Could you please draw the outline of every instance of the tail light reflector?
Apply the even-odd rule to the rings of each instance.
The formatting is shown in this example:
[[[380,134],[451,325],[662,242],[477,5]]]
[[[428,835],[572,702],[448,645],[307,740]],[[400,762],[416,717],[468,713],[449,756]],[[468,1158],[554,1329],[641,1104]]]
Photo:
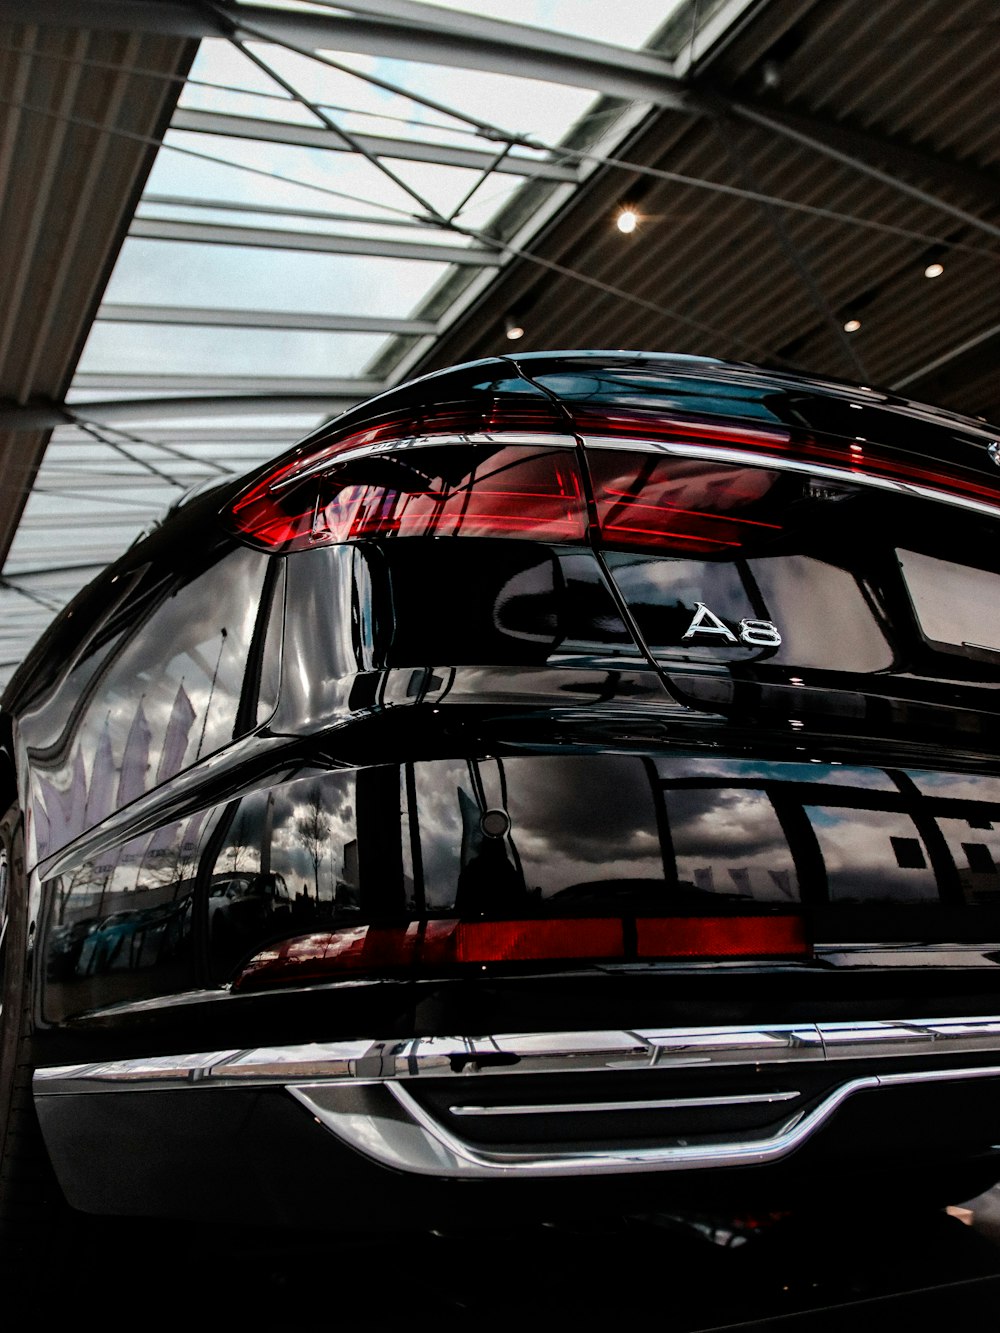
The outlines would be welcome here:
[[[934,492],[1000,508],[1000,488],[976,469],[947,458],[932,458],[867,439],[823,438],[765,422],[758,426],[697,419],[675,419],[657,412],[570,405],[577,431],[585,437],[631,440],[646,440],[680,447],[702,445],[724,450],[727,455],[740,454],[755,455],[757,463],[769,457],[776,461],[833,470],[851,479],[898,483],[905,489]],[[967,458],[972,447],[965,446]]]
[[[580,542],[586,534],[586,512],[575,458],[563,426],[553,422],[553,409],[520,405],[516,408],[452,408],[414,417],[391,419],[348,435],[320,449],[303,448],[283,461],[236,499],[230,517],[240,535],[269,550],[294,551],[318,545],[392,536],[530,536],[549,541]],[[554,448],[552,435],[558,429],[561,438]]]
[[[550,918],[527,920],[469,921],[446,919],[392,926],[359,925],[292,938],[260,951],[243,966],[233,986],[240,991],[335,980],[352,976],[435,970],[472,965],[536,962],[619,961],[702,957],[706,958],[801,957],[810,954],[801,918],[775,915],[653,918],[624,921],[617,918]]]

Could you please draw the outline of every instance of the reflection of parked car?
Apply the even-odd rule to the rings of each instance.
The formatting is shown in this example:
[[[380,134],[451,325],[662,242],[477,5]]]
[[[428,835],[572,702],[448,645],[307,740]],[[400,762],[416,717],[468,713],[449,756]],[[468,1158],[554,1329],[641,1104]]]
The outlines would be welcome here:
[[[99,923],[91,919],[85,919],[74,922],[53,926],[49,933],[49,943],[47,957],[47,978],[53,981],[64,980],[72,976],[76,972],[82,951],[88,937],[97,927]]]
[[[213,942],[221,947],[259,937],[268,929],[278,930],[289,921],[292,905],[285,880],[281,874],[234,874],[216,875],[212,881],[208,903],[209,934]]]
[[[79,975],[88,975],[114,970],[133,970],[157,963],[175,952],[182,938],[190,929],[190,897],[149,908],[117,911],[95,924],[90,923],[80,949],[75,969]]]
[[[69,1201],[85,1210],[258,1218],[353,1227],[580,1206],[668,1209],[685,1193],[769,1207],[898,1189],[936,1203],[965,1199],[1000,1175],[1000,1018],[996,1017],[1000,951],[1000,622],[988,611],[1000,586],[1000,474],[986,427],[878,392],[697,359],[621,353],[537,354],[443,371],[357,408],[272,465],[191,500],[84,592],[28,659],[3,699],[8,813],[0,831],[12,875],[1,1051],[30,1053],[1,1071],[5,1090],[30,1071],[43,1138]],[[85,987],[41,963],[66,949],[51,904],[82,917],[97,885],[116,907],[80,945]],[[191,947],[169,965],[147,943],[168,926],[142,895],[168,896],[186,880]]]

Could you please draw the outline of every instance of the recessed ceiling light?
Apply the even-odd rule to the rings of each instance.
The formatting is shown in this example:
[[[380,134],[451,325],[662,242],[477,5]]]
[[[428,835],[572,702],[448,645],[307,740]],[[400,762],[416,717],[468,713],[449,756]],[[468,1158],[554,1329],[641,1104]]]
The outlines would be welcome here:
[[[861,321],[855,318],[851,318],[846,321],[843,326],[845,332],[852,333],[859,331],[861,327]]]
[[[505,320],[505,330],[506,338],[511,341],[515,341],[523,337],[525,331],[522,325],[508,316]]]
[[[924,270],[924,276],[927,278],[935,278],[941,276],[944,271],[944,266],[939,262],[934,262],[927,265]]]
[[[635,210],[628,207],[623,207],[619,212],[616,219],[616,225],[619,231],[624,234],[632,234],[636,229],[639,221],[639,217]]]

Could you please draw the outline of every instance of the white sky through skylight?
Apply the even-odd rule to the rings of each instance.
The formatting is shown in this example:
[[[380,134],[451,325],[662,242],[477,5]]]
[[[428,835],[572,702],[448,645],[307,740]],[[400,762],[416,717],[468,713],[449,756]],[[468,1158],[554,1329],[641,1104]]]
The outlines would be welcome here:
[[[26,649],[49,617],[95,571],[65,572],[74,565],[99,566],[115,557],[193,481],[262,462],[349,401],[352,380],[362,398],[374,390],[368,372],[393,337],[416,349],[435,324],[417,315],[453,272],[494,273],[504,256],[482,240],[482,232],[531,178],[513,171],[486,171],[504,145],[477,133],[462,114],[541,145],[508,149],[506,167],[532,160],[566,172],[569,165],[545,152],[594,109],[595,91],[486,71],[330,50],[318,52],[343,68],[249,36],[246,49],[274,70],[276,79],[223,37],[202,42],[118,260],[68,394],[71,404],[151,399],[150,419],[91,432],[73,424],[56,429],[5,567],[13,579],[30,570],[34,600],[6,591],[0,598]],[[613,8],[604,0],[438,0],[427,15],[438,21],[444,11],[519,24],[637,49],[661,26],[680,0],[634,0]],[[271,136],[323,130],[323,121],[373,145],[388,173],[330,133],[337,150],[255,137],[254,122],[272,126]],[[286,407],[198,411],[199,400],[253,393],[261,384],[282,386]],[[380,139],[475,154],[474,165],[421,161],[385,154]],[[269,327],[305,315],[347,327]],[[203,311],[235,312],[234,326],[197,322]],[[332,7],[289,1],[281,6],[330,16]],[[407,92],[439,104],[435,110],[407,96]],[[170,409],[169,402],[191,399],[188,409]],[[452,268],[463,253],[478,263]],[[58,557],[53,554],[53,533],[62,535]],[[454,214],[458,229],[439,225]]]

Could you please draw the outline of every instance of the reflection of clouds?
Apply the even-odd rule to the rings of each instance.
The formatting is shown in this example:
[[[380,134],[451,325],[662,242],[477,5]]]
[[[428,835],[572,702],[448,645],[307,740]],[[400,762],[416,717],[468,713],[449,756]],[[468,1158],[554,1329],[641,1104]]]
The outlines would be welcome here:
[[[580,862],[604,866],[611,862],[658,855],[659,847],[655,807],[646,768],[639,758],[621,755],[545,756],[504,760],[510,791],[509,807],[515,839],[523,857],[526,849],[540,858],[558,855]]]
[[[283,875],[293,896],[305,883],[313,894],[317,870],[322,897],[333,898],[336,878],[344,874],[344,847],[356,839],[355,811],[355,775],[351,771],[301,780],[271,789],[270,822],[268,815],[268,791],[246,797],[216,864],[217,870],[259,868],[270,831],[270,871]],[[311,822],[315,831],[311,847],[307,830]],[[234,851],[239,855],[239,865],[233,866]],[[318,868],[313,864],[313,852],[318,853]]]
[[[791,852],[770,800],[760,791],[723,788],[719,789],[667,790],[666,798],[679,880],[695,883],[699,888],[730,894],[737,893],[765,901],[785,901],[798,896]]]
[[[777,864],[787,864],[790,859],[786,841],[771,803],[761,791],[722,788],[718,789],[667,790],[666,800],[675,852],[689,855],[704,852],[705,856],[739,858],[741,863],[765,857]]]
[[[429,908],[444,908],[450,906],[454,901],[460,869],[463,825],[458,795],[459,788],[472,796],[466,762],[462,760],[443,760],[414,765],[414,783],[416,791],[426,898]]]
[[[889,812],[807,807],[826,865],[831,899],[910,900],[935,900],[938,896],[936,879],[928,864],[923,868],[904,869],[899,866],[890,838],[895,837],[918,841],[927,862],[926,850],[914,824],[906,815]]]

